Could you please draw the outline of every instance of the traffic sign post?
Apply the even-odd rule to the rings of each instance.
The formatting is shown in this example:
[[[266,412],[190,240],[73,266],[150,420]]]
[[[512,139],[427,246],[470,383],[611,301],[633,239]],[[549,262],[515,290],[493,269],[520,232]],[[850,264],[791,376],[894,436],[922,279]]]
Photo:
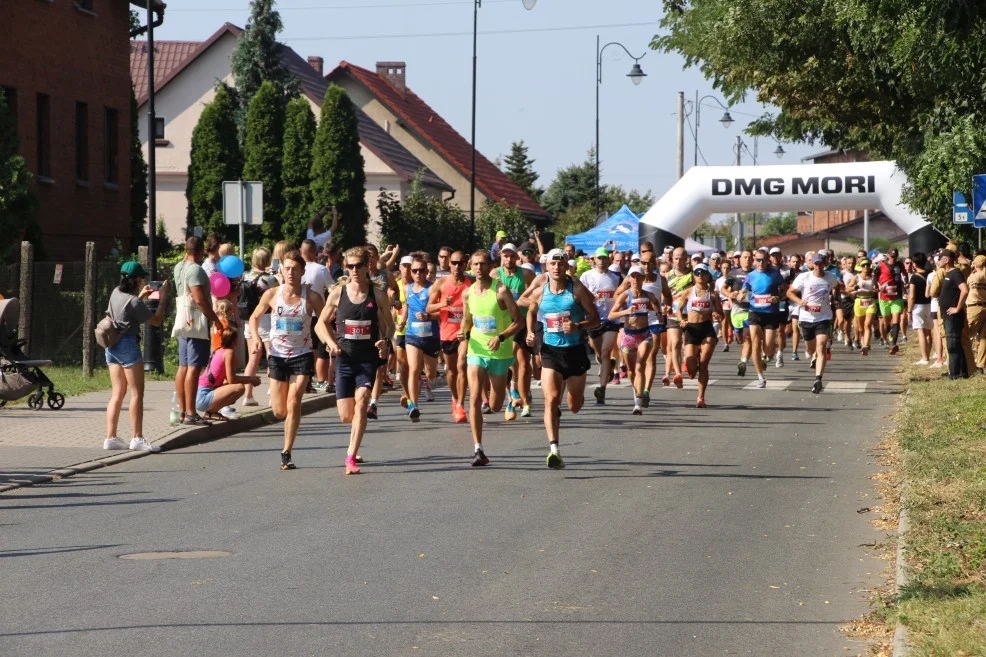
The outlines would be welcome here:
[[[245,226],[257,226],[263,224],[263,183],[258,181],[239,181],[223,181],[223,209],[225,225],[239,225],[239,252],[242,259],[246,260],[245,247]]]
[[[972,210],[974,221],[974,227],[979,228],[986,227],[986,196],[986,175],[973,175],[973,206]]]
[[[963,193],[956,191],[953,194],[953,224],[958,225],[974,225],[974,216]]]

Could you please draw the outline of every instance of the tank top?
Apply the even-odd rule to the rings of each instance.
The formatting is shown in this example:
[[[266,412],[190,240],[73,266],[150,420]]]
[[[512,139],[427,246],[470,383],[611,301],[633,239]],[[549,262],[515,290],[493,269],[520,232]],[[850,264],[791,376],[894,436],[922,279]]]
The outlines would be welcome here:
[[[856,287],[857,291],[861,291],[868,292],[872,293],[874,289],[874,280],[872,277],[869,279],[864,279],[861,275],[857,275],[856,280]]]
[[[652,294],[660,301],[662,294],[662,290],[661,279],[659,278],[653,282],[644,282],[642,286],[643,290]],[[660,311],[660,302],[658,306],[659,311],[648,311],[648,325],[651,326],[664,324],[663,314]]]
[[[564,290],[559,295],[550,291],[550,282],[544,285],[540,310],[543,315],[544,335],[544,343],[552,347],[565,348],[577,346],[582,342],[581,332],[569,333],[564,333],[564,321],[579,322],[585,319],[585,311],[576,301],[573,292],[573,283],[568,281]]]
[[[517,301],[526,288],[522,274],[523,270],[520,267],[516,268],[515,274],[508,274],[505,268],[501,266],[498,270],[499,281],[507,287],[511,292],[515,301]],[[527,307],[519,307],[521,319],[527,316]]]
[[[402,279],[397,281],[398,293],[398,297],[402,306],[406,304],[407,300],[407,286]],[[398,329],[394,332],[396,336],[406,336],[406,323],[403,329]]]
[[[286,304],[283,297],[283,293],[287,286],[278,286],[273,309],[270,334],[271,342],[271,356],[283,358],[289,358],[311,353],[312,318],[306,300],[308,289],[306,285],[301,286],[300,298],[297,304],[291,305]]]
[[[672,311],[677,311],[680,304],[680,298],[685,289],[693,284],[693,274],[689,272],[682,274],[677,273],[673,268],[668,274],[667,279],[673,300],[672,307]]]
[[[348,297],[347,285],[343,285],[336,314],[336,335],[343,357],[348,360],[362,362],[376,362],[379,354],[375,343],[379,340],[378,310],[376,306],[373,286],[369,287],[368,293],[362,303],[356,304]]]
[[[694,287],[689,295],[685,309],[686,313],[691,312],[697,313],[703,316],[705,322],[711,314],[713,309],[711,299],[712,289],[707,290],[705,294],[700,297],[696,296],[696,290]]]
[[[899,263],[891,266],[885,262],[878,263],[877,276],[877,280],[880,285],[879,296],[880,300],[894,300],[902,298],[901,281],[901,269]]]
[[[408,312],[406,333],[407,337],[424,338],[439,337],[439,320],[419,320],[415,318],[417,313],[427,314],[427,308],[431,284],[427,285],[419,292],[413,292],[413,283],[406,290]]]
[[[469,289],[470,283],[468,279],[457,285],[450,276],[443,282],[440,303],[446,304],[446,299],[451,298],[451,305],[443,305],[439,311],[440,329],[440,336],[442,341],[450,341],[457,340],[464,314],[464,308],[462,296],[466,289]]]
[[[512,357],[513,349],[513,336],[502,342],[496,352],[491,352],[487,345],[489,340],[501,333],[511,325],[512,321],[506,310],[500,308],[497,298],[497,292],[500,284],[494,279],[491,288],[483,292],[479,291],[476,283],[471,286],[468,301],[469,309],[473,322],[468,345],[468,354],[487,358],[506,359]]]
[[[219,349],[214,353],[207,369],[199,378],[198,383],[198,387],[213,389],[218,388],[226,383],[226,371],[224,359],[225,349]],[[213,379],[210,381],[210,374]]]

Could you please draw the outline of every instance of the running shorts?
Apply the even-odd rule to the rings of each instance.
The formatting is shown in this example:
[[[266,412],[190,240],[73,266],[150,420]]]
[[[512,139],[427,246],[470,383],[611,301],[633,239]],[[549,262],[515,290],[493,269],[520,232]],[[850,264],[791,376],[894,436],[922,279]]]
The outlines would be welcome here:
[[[314,373],[314,354],[310,352],[296,356],[287,358],[275,356],[269,356],[269,377],[275,380],[285,382],[292,376],[300,375],[305,376],[312,376]]]
[[[442,346],[439,338],[434,336],[426,337],[406,336],[406,346],[413,346],[424,352],[428,357],[436,358],[441,350]]]
[[[490,375],[497,376],[505,375],[516,361],[514,357],[506,358],[491,358],[469,354],[467,357],[467,365],[479,367],[486,370]]]
[[[357,388],[372,388],[375,380],[377,366],[376,361],[366,361],[350,360],[343,356],[339,356],[336,360],[336,399],[350,399],[355,397]]]
[[[855,302],[853,298],[849,296],[843,296],[841,299],[841,306],[845,319],[850,319],[854,316]]]
[[[584,345],[580,344],[567,348],[555,347],[545,344],[541,346],[542,368],[552,370],[558,373],[565,379],[582,376],[590,370],[590,362]]]
[[[800,325],[802,336],[806,342],[815,340],[818,337],[828,338],[831,332],[831,320],[824,320],[817,322],[809,323],[801,322]]]
[[[449,355],[457,354],[461,343],[459,340],[441,340],[441,349],[444,354]]]
[[[651,335],[648,328],[640,329],[634,329],[624,328],[621,344],[621,350],[626,353],[635,353],[639,346],[644,343],[651,341]]]
[[[868,314],[876,314],[877,310],[877,300],[873,298],[857,298],[854,303],[854,316],[862,317]]]
[[[597,328],[591,329],[588,330],[589,337],[594,339],[602,337],[605,332],[617,332],[624,327],[620,324],[606,320],[602,320],[600,324]]]
[[[903,313],[905,307],[903,299],[885,300],[879,300],[880,312],[881,316],[890,316],[894,314],[899,314]]]
[[[774,330],[778,329],[782,322],[782,313],[779,312],[767,313],[754,312],[749,313],[748,325],[753,326],[760,326],[765,330]]]
[[[735,330],[740,331],[749,327],[749,311],[746,309],[733,308],[730,319],[732,325]]]
[[[717,341],[717,337],[713,323],[710,321],[705,321],[694,323],[691,322],[685,325],[683,340],[685,345],[700,345],[706,340],[710,338]]]

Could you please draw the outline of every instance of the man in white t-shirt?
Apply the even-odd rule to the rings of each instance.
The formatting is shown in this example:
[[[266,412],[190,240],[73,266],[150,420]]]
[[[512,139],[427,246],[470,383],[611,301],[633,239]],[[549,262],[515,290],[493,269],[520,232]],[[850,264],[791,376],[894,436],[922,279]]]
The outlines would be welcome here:
[[[811,270],[799,274],[787,292],[788,299],[800,307],[799,318],[799,325],[808,353],[812,354],[811,366],[817,371],[811,392],[818,394],[823,390],[822,379],[826,361],[830,356],[831,329],[833,318],[833,294],[839,293],[844,286],[837,276],[825,270],[826,256],[818,252],[811,259]]]
[[[595,306],[602,321],[597,328],[589,330],[589,339],[600,367],[599,376],[599,385],[594,392],[597,404],[604,405],[606,387],[612,375],[612,365],[609,360],[622,324],[606,320],[613,305],[617,288],[620,284],[620,277],[609,269],[611,256],[605,247],[600,247],[594,254],[594,268],[583,273],[579,281],[593,294]]]
[[[302,277],[302,285],[308,285],[311,291],[319,295],[323,300],[327,299],[329,290],[335,282],[327,268],[316,261],[319,248],[313,240],[306,239],[302,243],[300,251],[305,263],[305,271]],[[313,350],[316,356],[315,377],[311,387],[318,392],[325,392],[329,390],[330,381],[334,381],[330,369],[330,355],[325,346],[313,331]]]
[[[338,212],[335,206],[332,206],[331,211],[333,220],[330,228],[326,230],[324,224],[324,218],[327,213],[326,209],[317,212],[310,222],[307,231],[306,238],[314,242],[319,252],[324,246],[338,230],[339,218]]]

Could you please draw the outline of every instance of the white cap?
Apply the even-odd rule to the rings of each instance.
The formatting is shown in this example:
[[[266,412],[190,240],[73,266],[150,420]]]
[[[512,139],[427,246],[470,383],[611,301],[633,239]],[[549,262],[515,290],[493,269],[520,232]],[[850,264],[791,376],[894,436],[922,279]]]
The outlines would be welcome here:
[[[741,252],[739,251],[734,251],[732,257],[739,257],[741,256]]]
[[[610,271],[616,273],[620,273],[621,269],[620,265],[616,264],[612,264],[608,267],[608,271]]]
[[[521,268],[528,270],[534,273],[536,273],[536,269],[534,265],[531,263],[522,263]]]
[[[410,256],[403,256],[400,261],[400,265],[411,265],[414,259]]]
[[[664,252],[666,253],[670,253],[673,252],[673,247],[671,246],[665,246],[664,248]]]
[[[697,252],[693,254],[692,253],[691,260],[699,259],[700,260],[704,260],[704,256],[702,252]]]
[[[631,262],[640,260],[640,254],[638,253],[633,253],[630,258]]]
[[[776,254],[780,254],[782,253],[781,249],[777,247],[774,247],[769,250],[769,254],[771,255]]]
[[[883,254],[879,254],[874,258],[872,259],[872,263],[874,264],[885,261],[887,257]]]
[[[546,261],[557,260],[567,260],[567,254],[565,254],[564,250],[558,248],[554,248],[549,251],[546,255]]]
[[[714,252],[709,256],[709,260],[718,260],[722,258],[718,252]]]
[[[628,276],[631,275],[637,274],[644,275],[644,273],[643,269],[639,266],[631,266],[628,272]]]
[[[703,271],[707,273],[711,273],[708,267],[708,266],[703,263],[700,263],[693,268],[693,273]]]
[[[502,253],[506,251],[512,251],[517,254],[518,250],[517,247],[512,243],[507,243],[501,247],[500,252]]]
[[[568,264],[571,268],[572,267],[576,266],[576,262],[574,259],[570,259],[569,261],[568,259]]]
[[[542,264],[547,263],[548,259],[548,258],[547,254],[542,254],[539,259],[539,262]]]

